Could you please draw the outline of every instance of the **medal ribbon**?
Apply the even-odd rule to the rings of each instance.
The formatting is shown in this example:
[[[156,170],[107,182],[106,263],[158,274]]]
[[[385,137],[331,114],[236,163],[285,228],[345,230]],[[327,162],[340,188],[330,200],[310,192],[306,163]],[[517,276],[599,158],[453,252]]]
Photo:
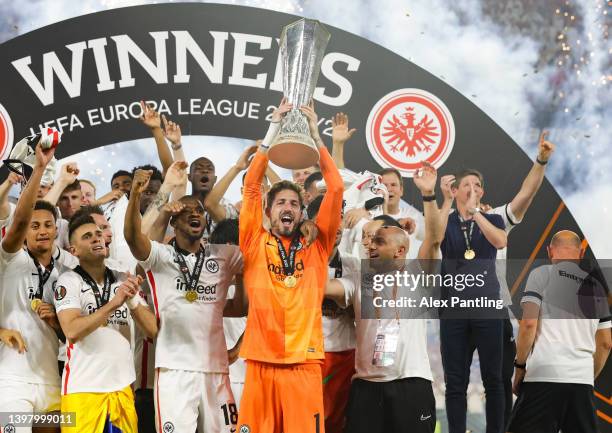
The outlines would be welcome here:
[[[96,300],[97,308],[101,308],[103,306],[107,304],[110,298],[110,291],[112,284],[116,282],[114,275],[109,268],[105,267],[104,278],[104,284],[101,295],[97,284],[93,278],[79,265],[73,270],[82,277],[85,282],[89,285],[93,292]]]
[[[28,249],[27,251],[34,263],[37,269],[38,275],[38,287],[36,292],[33,297],[37,299],[42,299],[43,295],[43,291],[44,285],[48,280],[53,270],[54,266],[54,261],[53,257],[52,257],[48,268],[44,268],[32,254]]]
[[[283,272],[285,276],[290,276],[294,274],[295,268],[295,256],[297,251],[302,245],[299,239],[301,234],[298,231],[294,236],[291,242],[288,255],[280,239],[274,235],[273,235],[276,240],[278,248],[278,252],[282,262],[283,266]]]
[[[471,250],[471,242],[474,225],[474,221],[472,220],[467,221],[465,220],[459,215],[459,219],[461,223],[460,227],[466,244],[466,251]],[[469,225],[469,236],[467,230],[467,229],[467,225]]]
[[[203,267],[205,255],[204,250],[201,245],[197,254],[196,255],[196,263],[194,267],[193,271],[191,275],[189,273],[189,269],[187,265],[186,261],[182,253],[180,252],[175,239],[173,239],[170,243],[174,248],[175,250],[179,267],[184,279],[187,286],[187,291],[196,291],[198,281]]]

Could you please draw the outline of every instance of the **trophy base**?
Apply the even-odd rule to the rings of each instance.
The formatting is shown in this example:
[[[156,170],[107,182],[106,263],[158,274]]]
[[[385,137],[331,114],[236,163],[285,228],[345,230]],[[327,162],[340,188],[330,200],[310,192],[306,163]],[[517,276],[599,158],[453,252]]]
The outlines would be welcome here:
[[[269,159],[275,164],[281,167],[289,169],[301,169],[311,167],[319,163],[319,153],[312,139],[307,136],[298,136],[294,134],[288,135],[280,135],[278,139],[268,152]]]

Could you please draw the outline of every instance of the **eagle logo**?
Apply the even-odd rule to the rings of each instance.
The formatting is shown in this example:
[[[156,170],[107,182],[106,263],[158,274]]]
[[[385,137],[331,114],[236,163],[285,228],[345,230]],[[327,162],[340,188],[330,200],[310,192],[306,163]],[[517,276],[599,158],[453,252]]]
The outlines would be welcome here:
[[[385,143],[394,144],[389,148],[393,152],[403,152],[407,156],[412,157],[416,156],[416,152],[431,151],[431,145],[436,143],[435,138],[440,135],[436,131],[438,128],[434,124],[434,120],[429,118],[427,114],[421,117],[417,124],[415,121],[415,111],[413,106],[407,106],[405,113],[400,116],[406,121],[402,122],[394,113],[391,119],[387,119],[387,126],[384,127],[385,132],[381,135],[385,138]]]
[[[368,118],[366,128],[366,137],[370,152],[381,167],[393,167],[399,170],[404,177],[411,177],[421,166],[422,161],[427,161],[437,168],[441,166],[451,153],[454,144],[455,132],[453,119],[450,112],[443,102],[434,95],[421,89],[408,88],[396,90],[382,97],[373,107]]]

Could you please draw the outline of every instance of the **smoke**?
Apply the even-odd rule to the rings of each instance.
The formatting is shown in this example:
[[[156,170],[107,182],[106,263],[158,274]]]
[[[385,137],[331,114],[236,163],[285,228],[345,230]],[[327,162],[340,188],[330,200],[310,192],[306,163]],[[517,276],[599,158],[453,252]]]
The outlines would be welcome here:
[[[552,1],[538,2],[523,0],[466,0],[462,2],[435,0],[406,2],[402,0],[335,2],[327,0],[242,0],[221,2],[259,7],[311,17],[369,39],[397,53],[445,81],[475,103],[495,121],[533,158],[536,152],[537,138],[542,129],[550,129],[549,137],[558,147],[547,169],[547,176],[565,201],[585,233],[598,258],[612,257],[612,247],[604,241],[611,236],[602,236],[601,229],[609,226],[609,203],[612,199],[612,154],[607,149],[612,133],[610,118],[612,97],[610,90],[612,77],[609,72],[612,66],[608,37],[611,9],[605,0]],[[0,41],[67,18],[107,9],[149,3],[135,0],[85,0],[80,2],[39,0],[20,3],[0,0]],[[143,163],[143,154],[150,160],[157,160],[151,142],[144,140],[120,147],[126,165]],[[241,140],[224,139],[225,153],[219,156],[218,173],[222,175],[224,165],[233,163],[247,142]],[[196,152],[203,141],[218,142],[219,138],[185,137],[186,152]],[[95,161],[107,161],[113,145],[99,151],[89,151],[87,157]],[[111,167],[97,167],[92,174],[107,183]],[[239,184],[230,189],[232,200],[238,200]]]

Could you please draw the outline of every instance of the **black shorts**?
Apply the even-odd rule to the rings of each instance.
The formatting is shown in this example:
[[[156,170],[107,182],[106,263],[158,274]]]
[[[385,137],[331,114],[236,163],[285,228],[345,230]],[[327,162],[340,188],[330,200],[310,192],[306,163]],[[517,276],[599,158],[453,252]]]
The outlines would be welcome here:
[[[385,433],[389,432],[400,433],[404,432],[417,433],[434,433],[436,424],[435,399],[430,381],[422,378],[408,378],[385,382],[375,382],[358,379],[352,381],[346,415],[346,425],[344,433]]]
[[[507,431],[511,433],[557,433],[561,431],[569,433],[597,433],[593,392],[593,386],[585,384],[580,384],[544,382],[522,382],[520,393],[511,414]]]

